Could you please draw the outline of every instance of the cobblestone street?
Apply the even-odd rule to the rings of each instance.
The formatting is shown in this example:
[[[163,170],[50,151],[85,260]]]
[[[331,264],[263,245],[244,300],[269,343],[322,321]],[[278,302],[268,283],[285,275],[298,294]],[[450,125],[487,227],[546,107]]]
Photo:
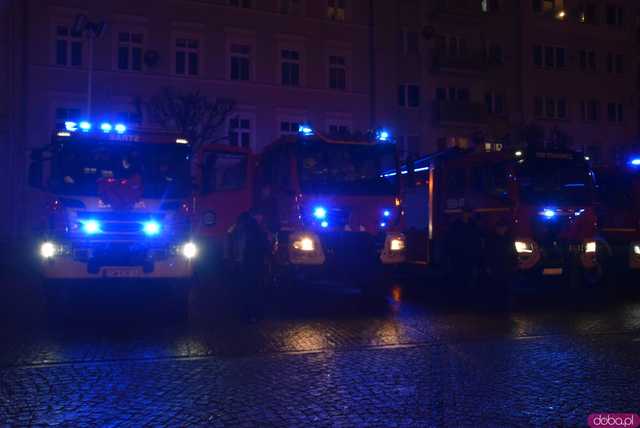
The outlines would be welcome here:
[[[264,319],[252,324],[235,317],[233,298],[219,290],[195,290],[191,295],[188,320],[170,320],[163,300],[147,301],[144,293],[137,295],[131,305],[123,305],[116,291],[99,296],[85,292],[73,317],[62,320],[46,316],[36,288],[15,289],[8,281],[5,290],[21,293],[12,309],[5,308],[0,376],[0,425],[160,426],[586,426],[587,415],[596,412],[637,412],[640,383],[640,302],[633,298],[592,296],[577,304],[547,301],[558,297],[520,297],[509,313],[485,311],[482,305],[447,303],[438,292],[416,292],[416,287],[396,286],[384,302],[369,302],[353,290],[310,289],[268,299]]]

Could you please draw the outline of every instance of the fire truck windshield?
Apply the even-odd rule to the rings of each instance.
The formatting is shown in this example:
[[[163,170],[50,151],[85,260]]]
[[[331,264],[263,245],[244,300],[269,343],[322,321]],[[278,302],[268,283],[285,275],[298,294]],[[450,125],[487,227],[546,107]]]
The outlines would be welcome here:
[[[300,183],[303,192],[320,194],[333,193],[356,195],[393,195],[397,189],[392,178],[382,176],[385,171],[396,170],[396,154],[394,145],[368,145],[320,143],[299,146],[297,154]]]
[[[517,174],[521,198],[524,202],[534,204],[551,204],[581,205],[593,203],[593,178],[587,165],[583,162],[565,159],[536,159],[526,161],[518,167]]]
[[[168,197],[177,198],[187,196],[190,190],[189,148],[181,145],[142,143],[130,144],[91,142],[70,142],[58,146],[53,158],[50,186],[53,191],[59,194],[92,196],[98,194],[98,184],[101,179],[126,179],[138,175],[141,180],[144,196],[153,198]]]

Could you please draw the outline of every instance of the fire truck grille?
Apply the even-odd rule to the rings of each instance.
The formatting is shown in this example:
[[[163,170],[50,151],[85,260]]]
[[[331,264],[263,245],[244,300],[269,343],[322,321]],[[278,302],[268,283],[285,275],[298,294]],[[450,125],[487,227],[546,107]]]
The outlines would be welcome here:
[[[365,268],[378,261],[379,254],[384,244],[384,238],[380,239],[367,233],[353,232],[332,232],[321,234],[320,238],[327,261],[327,264],[333,267],[351,270],[359,270]]]

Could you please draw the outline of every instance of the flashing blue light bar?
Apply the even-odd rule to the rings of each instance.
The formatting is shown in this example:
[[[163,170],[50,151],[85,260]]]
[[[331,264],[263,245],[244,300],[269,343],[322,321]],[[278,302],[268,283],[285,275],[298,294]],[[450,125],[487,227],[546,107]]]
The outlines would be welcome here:
[[[91,235],[96,234],[101,232],[101,227],[100,223],[96,220],[86,220],[81,222],[83,232],[89,235]]]
[[[551,219],[555,217],[556,215],[556,211],[550,208],[545,208],[540,214],[546,218],[547,219]]]
[[[391,136],[390,132],[384,129],[383,129],[376,131],[376,140],[379,142],[390,142],[391,140]]]
[[[312,136],[314,133],[313,129],[308,125],[299,125],[299,127],[298,132],[304,136]]]
[[[640,166],[640,158],[632,158],[629,163],[633,166]]]
[[[314,208],[313,212],[313,216],[316,218],[321,220],[326,218],[327,216],[327,209],[321,206],[318,206]]]
[[[113,127],[110,123],[102,123],[100,126],[100,128],[103,132],[108,133],[112,131]]]
[[[380,225],[381,228],[385,228],[387,225],[387,223],[385,222],[381,222]]]
[[[321,225],[322,228],[327,228],[329,225],[327,221],[322,221],[320,225]]]
[[[93,125],[89,122],[85,121],[81,121],[79,124],[79,127],[82,131],[87,132],[91,130],[92,126]]]
[[[391,211],[387,209],[383,211],[383,216],[386,217],[390,217],[391,213]]]
[[[72,131],[72,132],[77,130],[77,123],[72,121],[65,121],[64,126],[65,124],[65,129],[68,131]]]
[[[118,123],[120,124],[116,124],[114,128],[115,130],[118,134],[122,134],[126,132],[127,129],[125,125]]]
[[[159,234],[160,234],[161,229],[161,225],[157,222],[152,220],[143,223],[143,232],[148,236],[155,236]]]

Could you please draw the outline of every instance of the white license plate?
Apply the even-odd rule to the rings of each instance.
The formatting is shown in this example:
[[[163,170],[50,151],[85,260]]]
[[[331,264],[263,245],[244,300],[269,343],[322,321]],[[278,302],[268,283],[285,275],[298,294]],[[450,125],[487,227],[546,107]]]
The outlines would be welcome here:
[[[543,275],[548,276],[555,276],[562,275],[563,273],[563,269],[561,268],[546,268],[544,269],[543,270]]]
[[[115,278],[132,278],[141,276],[141,272],[139,268],[105,268],[104,273],[104,277]]]

